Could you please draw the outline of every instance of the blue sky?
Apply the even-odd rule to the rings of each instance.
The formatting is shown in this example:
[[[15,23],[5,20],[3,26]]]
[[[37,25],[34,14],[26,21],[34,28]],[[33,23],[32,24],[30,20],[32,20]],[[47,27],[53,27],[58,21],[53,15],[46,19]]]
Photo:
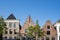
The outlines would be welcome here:
[[[40,26],[44,25],[47,20],[51,20],[52,23],[54,23],[58,20],[60,19],[60,1],[58,0],[0,0],[0,16],[2,16],[6,19],[12,12],[18,20],[19,18],[20,20],[20,22],[22,26],[29,15],[30,15],[32,19],[34,22],[35,24],[35,22],[38,18],[39,24]]]

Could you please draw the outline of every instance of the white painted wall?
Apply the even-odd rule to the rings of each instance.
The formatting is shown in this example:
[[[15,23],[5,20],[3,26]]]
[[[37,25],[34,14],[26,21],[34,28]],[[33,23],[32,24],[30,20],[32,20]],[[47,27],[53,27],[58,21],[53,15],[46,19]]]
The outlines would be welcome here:
[[[14,29],[16,29],[16,32],[20,33],[19,32],[19,28],[20,20],[5,20],[5,21],[7,25],[6,27],[8,28],[7,31],[8,29],[8,34],[3,34],[3,37],[7,36],[7,38],[8,40],[10,36],[14,39],[15,36],[17,36],[17,34],[14,34]],[[12,31],[12,34],[9,34],[9,29],[13,30]],[[9,23],[11,22],[12,23],[12,27],[9,27]],[[16,28],[13,27],[14,23],[16,23]]]
[[[60,23],[56,23],[54,26],[56,27],[57,31],[57,40],[59,40],[60,33],[59,32]]]

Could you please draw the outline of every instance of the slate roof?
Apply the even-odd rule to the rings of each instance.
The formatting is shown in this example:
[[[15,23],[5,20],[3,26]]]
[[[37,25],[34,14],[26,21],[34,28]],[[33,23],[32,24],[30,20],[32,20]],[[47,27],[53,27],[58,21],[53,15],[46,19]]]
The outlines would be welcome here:
[[[16,20],[15,16],[11,13],[8,17],[7,20],[12,20],[12,19]]]

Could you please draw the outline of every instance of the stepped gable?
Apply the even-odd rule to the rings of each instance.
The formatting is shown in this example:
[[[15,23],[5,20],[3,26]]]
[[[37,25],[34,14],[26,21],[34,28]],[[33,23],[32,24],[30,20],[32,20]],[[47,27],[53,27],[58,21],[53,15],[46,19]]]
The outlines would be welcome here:
[[[22,35],[25,34],[25,30],[28,29],[29,25],[30,26],[34,27],[35,26],[33,22],[31,17],[29,15],[22,27],[20,31]]]
[[[46,23],[47,25],[47,23],[52,24],[50,20],[47,20]]]
[[[42,31],[46,31],[44,32],[50,31],[51,34],[49,35],[52,37],[57,35],[56,29],[54,27],[50,20],[47,20],[44,26],[43,25]],[[48,25],[50,27],[48,31]],[[45,35],[47,35],[46,33]]]
[[[24,27],[26,25],[30,26],[34,26],[34,24],[31,17],[29,15],[25,22],[23,26]]]

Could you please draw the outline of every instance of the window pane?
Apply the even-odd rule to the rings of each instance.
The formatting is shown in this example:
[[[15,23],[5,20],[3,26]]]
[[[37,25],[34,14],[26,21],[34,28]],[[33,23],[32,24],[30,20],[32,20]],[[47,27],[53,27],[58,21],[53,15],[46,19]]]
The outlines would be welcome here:
[[[56,31],[56,27],[54,27],[55,29]]]
[[[9,23],[9,27],[12,27],[12,23]]]
[[[8,32],[9,31],[5,30],[5,34],[8,34]]]
[[[17,34],[16,29],[14,29],[14,34]]]
[[[9,31],[10,34],[12,34],[11,28]]]
[[[50,26],[47,26],[47,29],[50,29]]]
[[[16,23],[14,23],[14,27],[16,27]]]
[[[50,35],[50,31],[47,31],[47,35]]]

